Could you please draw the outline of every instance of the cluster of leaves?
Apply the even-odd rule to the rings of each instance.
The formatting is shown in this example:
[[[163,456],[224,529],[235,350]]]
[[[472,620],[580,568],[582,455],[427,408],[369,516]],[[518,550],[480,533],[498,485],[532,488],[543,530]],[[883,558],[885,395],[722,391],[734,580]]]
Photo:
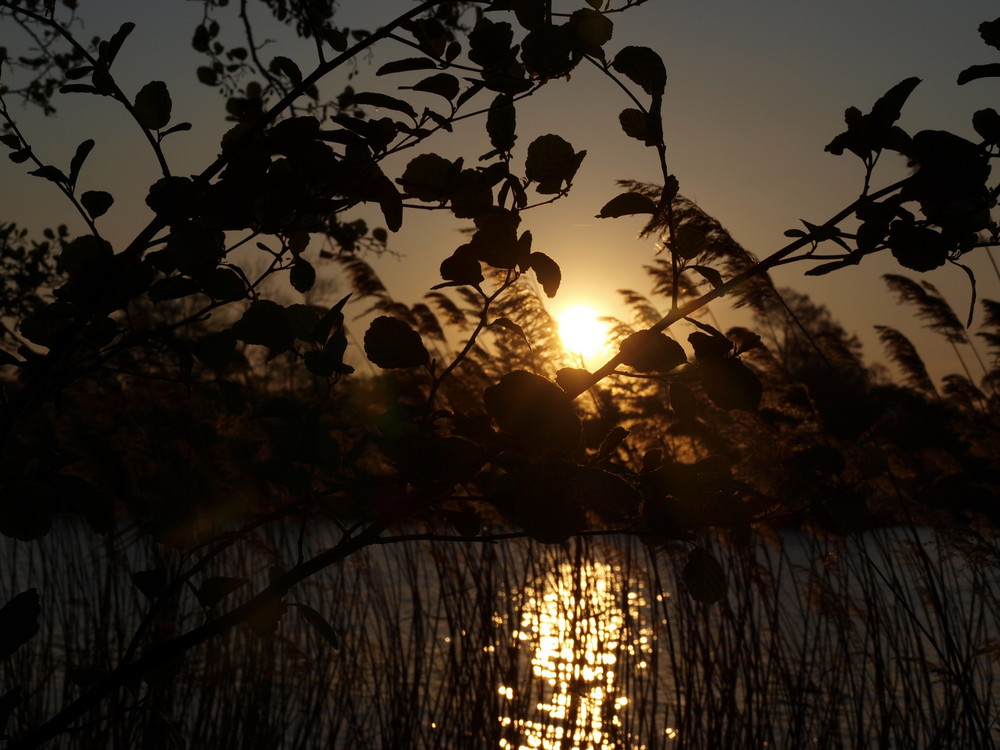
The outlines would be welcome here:
[[[42,241],[35,240],[30,237],[27,229],[13,224],[0,224],[0,266],[3,279],[2,297],[0,297],[0,309],[5,320],[22,320],[30,316],[46,303],[41,291],[55,287],[58,277],[55,260],[59,245],[68,239],[68,229],[63,225],[54,230],[45,230]],[[17,348],[8,341],[7,348]]]
[[[898,84],[877,101],[868,115],[850,107],[845,114],[847,130],[832,140],[826,150],[838,155],[847,150],[859,157],[866,166],[866,200],[857,208],[856,217],[860,223],[855,236],[856,248],[851,248],[843,240],[848,236],[841,232],[831,233],[824,239],[833,240],[849,251],[845,258],[813,268],[811,274],[823,274],[860,261],[863,256],[888,247],[897,261],[906,268],[921,272],[932,270],[948,262],[956,263],[962,255],[983,244],[983,233],[987,235],[986,243],[994,243],[998,234],[998,227],[990,213],[997,203],[998,189],[988,183],[991,171],[990,162],[1000,144],[1000,116],[992,109],[978,111],[973,118],[973,127],[983,140],[977,144],[949,132],[925,130],[911,136],[895,124],[906,100],[920,82],[918,78],[909,78]],[[868,184],[874,164],[885,149],[904,155],[914,172],[900,189],[879,200],[868,194]],[[906,207],[916,204],[920,217]]]
[[[27,80],[11,85],[0,77],[0,95],[17,97],[25,104],[39,107],[46,115],[53,115],[56,110],[52,103],[53,98],[65,79],[67,72],[78,66],[84,60],[80,49],[76,48],[65,51],[58,47],[62,40],[58,32],[52,28],[32,29],[31,34],[35,46],[28,53],[11,57],[6,46],[0,45],[0,61],[4,66],[27,74]],[[34,11],[54,12],[55,0],[27,0],[20,5]],[[25,31],[29,28],[20,17],[0,8],[0,18],[7,18],[9,23],[21,26]],[[62,0],[61,5],[74,14],[78,5],[77,0]]]

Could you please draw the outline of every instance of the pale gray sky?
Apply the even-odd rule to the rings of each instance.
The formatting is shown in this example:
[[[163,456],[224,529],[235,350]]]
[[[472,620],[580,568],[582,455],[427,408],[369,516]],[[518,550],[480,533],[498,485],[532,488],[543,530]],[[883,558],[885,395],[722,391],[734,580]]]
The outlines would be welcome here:
[[[998,15],[996,3],[982,0],[904,2],[767,0],[650,0],[647,4],[615,18],[615,35],[605,48],[612,54],[628,43],[653,47],[663,56],[669,74],[664,109],[670,169],[679,177],[682,192],[718,218],[743,245],[761,258],[785,243],[781,233],[803,219],[819,223],[853,200],[861,188],[862,168],[857,158],[825,154],[824,145],[843,128],[843,109],[853,105],[865,110],[891,86],[912,75],[924,79],[906,106],[901,124],[907,130],[946,129],[972,138],[971,113],[999,103],[1000,82],[993,78],[957,87],[954,78],[967,64],[1000,61],[1000,53],[980,42],[977,25]],[[581,67],[569,81],[555,81],[547,93],[518,106],[519,147],[524,148],[535,136],[556,132],[587,153],[570,199],[524,217],[539,249],[561,264],[565,280],[553,309],[583,302],[620,315],[616,290],[625,286],[647,293],[650,285],[641,267],[652,260],[653,243],[634,241],[640,219],[597,220],[593,215],[616,193],[615,178],[658,179],[654,152],[621,134],[616,115],[630,103],[594,71]],[[191,33],[199,18],[201,3],[158,0],[79,0],[86,36],[108,36],[125,20],[138,24],[116,64],[126,90],[136,90],[149,80],[166,80],[174,100],[174,119],[194,122],[194,131],[170,137],[167,151],[178,174],[197,172],[216,154],[219,135],[227,128],[211,90],[195,82],[193,71],[200,59],[190,50]],[[146,221],[145,186],[156,177],[156,165],[136,132],[107,99],[69,95],[57,118],[21,117],[38,153],[57,164],[67,164],[77,143],[91,136],[98,143],[82,176],[83,189],[109,189],[118,201],[103,225],[121,242]],[[899,328],[915,341],[936,377],[959,369],[949,346],[924,333],[908,309],[897,309],[879,278],[883,272],[906,273],[887,256],[820,279],[804,279],[805,266],[790,266],[775,275],[780,284],[798,287],[829,307],[848,330],[862,336],[870,362],[882,356],[871,326],[879,323]],[[413,303],[438,280],[437,265],[462,241],[453,230],[463,226],[443,213],[413,212],[391,245],[404,256],[375,264],[397,298]],[[24,175],[25,167],[3,160],[0,164],[0,220],[15,220],[36,228],[72,218],[52,185]],[[489,149],[482,121],[465,121],[453,137],[428,143],[418,152],[435,151],[471,161]],[[348,26],[371,27],[412,4],[406,0],[343,0],[340,16]],[[923,276],[943,290],[961,315],[968,303],[968,285],[960,269],[946,268]],[[980,296],[1000,298],[1000,283],[986,257],[968,259],[980,279]],[[305,70],[311,62],[312,47],[283,38],[269,52],[290,56]],[[410,52],[391,42],[376,52],[378,61],[410,56]],[[357,81],[391,94],[397,81],[361,75]],[[745,322],[720,306],[715,311],[725,326]],[[14,29],[0,29],[4,43],[15,47]],[[886,184],[903,167],[887,163]],[[364,215],[378,223],[377,209]]]

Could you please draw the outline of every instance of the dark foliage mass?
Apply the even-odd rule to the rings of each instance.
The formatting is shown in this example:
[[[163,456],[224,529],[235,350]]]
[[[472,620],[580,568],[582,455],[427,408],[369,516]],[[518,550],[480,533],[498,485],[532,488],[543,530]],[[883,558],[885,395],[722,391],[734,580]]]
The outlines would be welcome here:
[[[440,540],[485,540],[514,535],[557,544],[579,535],[628,534],[651,546],[685,550],[679,574],[694,601],[711,605],[735,585],[711,551],[718,533],[743,543],[759,529],[788,525],[844,536],[889,523],[973,524],[987,530],[1000,521],[996,448],[1000,304],[986,299],[984,337],[994,358],[978,380],[966,363],[936,389],[916,349],[903,333],[880,325],[879,338],[904,375],[898,385],[864,365],[857,340],[808,297],[773,286],[768,271],[796,260],[820,276],[888,252],[910,273],[957,264],[970,252],[987,252],[998,240],[991,162],[1000,152],[1000,114],[989,108],[973,114],[977,143],[943,131],[904,132],[896,122],[918,78],[897,83],[865,113],[852,106],[827,151],[859,157],[865,169],[861,195],[823,221],[788,230],[789,244],[758,261],[689,198],[668,168],[661,115],[668,74],[658,53],[613,37],[614,18],[643,0],[593,1],[561,12],[542,0],[426,0],[372,32],[339,27],[333,2],[262,0],[260,9],[314,47],[311,70],[270,51],[254,23],[224,34],[228,1],[208,0],[190,44],[205,59],[192,75],[221,94],[230,125],[215,161],[193,176],[173,173],[164,147],[198,126],[179,119],[166,84],[153,79],[133,93],[121,89],[116,62],[134,27],[127,22],[109,39],[82,40],[75,2],[2,1],[0,24],[34,39],[30,55],[2,50],[1,137],[14,172],[50,182],[86,228],[76,237],[63,227],[43,231],[41,241],[15,223],[0,223],[0,368],[0,533],[19,540],[41,540],[64,515],[82,516],[98,535],[128,527],[186,555],[180,567],[135,570],[131,579],[149,610],[121,657],[90,674],[80,695],[46,718],[9,728],[11,748],[39,747],[93,714],[109,696],[168,678],[184,655],[242,625],[266,639],[294,612],[334,649],[341,637],[317,609],[293,599],[296,585],[365,548],[417,527]],[[658,185],[624,180],[596,216],[643,215],[661,250],[649,267],[655,299],[624,289],[634,319],[616,325],[617,354],[595,372],[568,366],[541,298],[559,293],[560,264],[533,243],[528,218],[568,194],[588,153],[554,133],[523,133],[517,121],[518,103],[585,64],[629,96],[618,118],[624,135],[648,149],[661,172]],[[104,237],[115,197],[81,177],[95,141],[81,141],[69,164],[50,164],[17,123],[16,100],[56,116],[62,96],[88,96],[142,133],[162,172],[144,190],[149,221],[128,244],[116,247]],[[442,278],[417,305],[397,302],[365,261],[366,254],[384,252],[416,209],[439,211],[467,222],[465,242],[431,260]],[[261,525],[314,523],[337,528],[337,542],[271,562],[268,581],[202,573],[213,559],[248,542]],[[974,350],[964,322],[929,283],[889,274],[888,289],[949,343]],[[0,651],[10,656],[39,630],[39,594],[29,589],[0,608]],[[409,51],[375,70],[379,90],[329,92],[370,49],[391,38]],[[490,149],[479,158],[447,158],[423,146],[475,115]],[[724,295],[754,314],[757,331],[713,327],[707,305]],[[885,151],[904,155],[913,172],[896,183],[876,188],[876,163]],[[190,588],[202,614],[169,633],[157,624]],[[344,309],[359,301],[375,319],[355,340]],[[16,686],[0,698],[0,724],[16,714],[23,695]],[[385,227],[370,226],[351,212],[365,204],[376,206]],[[964,70],[959,84],[1000,74],[995,64]],[[997,48],[997,21],[980,28],[985,42]],[[333,276],[351,291],[330,296],[323,282]]]

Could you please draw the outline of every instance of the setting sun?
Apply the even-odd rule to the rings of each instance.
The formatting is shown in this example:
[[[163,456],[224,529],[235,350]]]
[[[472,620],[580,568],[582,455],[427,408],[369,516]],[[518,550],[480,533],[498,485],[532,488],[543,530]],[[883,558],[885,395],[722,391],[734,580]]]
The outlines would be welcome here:
[[[609,327],[606,323],[600,320],[600,313],[592,307],[581,305],[568,308],[557,315],[557,322],[560,339],[567,351],[586,360],[599,356],[606,352]]]

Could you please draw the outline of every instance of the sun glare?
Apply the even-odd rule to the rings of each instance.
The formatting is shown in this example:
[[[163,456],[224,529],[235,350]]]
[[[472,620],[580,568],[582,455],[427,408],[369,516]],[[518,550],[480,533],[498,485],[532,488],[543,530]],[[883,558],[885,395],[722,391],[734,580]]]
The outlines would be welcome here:
[[[557,323],[560,338],[566,350],[572,354],[581,357],[584,361],[589,361],[606,353],[609,328],[607,324],[599,319],[601,314],[591,306],[579,305],[567,309],[557,315]]]

